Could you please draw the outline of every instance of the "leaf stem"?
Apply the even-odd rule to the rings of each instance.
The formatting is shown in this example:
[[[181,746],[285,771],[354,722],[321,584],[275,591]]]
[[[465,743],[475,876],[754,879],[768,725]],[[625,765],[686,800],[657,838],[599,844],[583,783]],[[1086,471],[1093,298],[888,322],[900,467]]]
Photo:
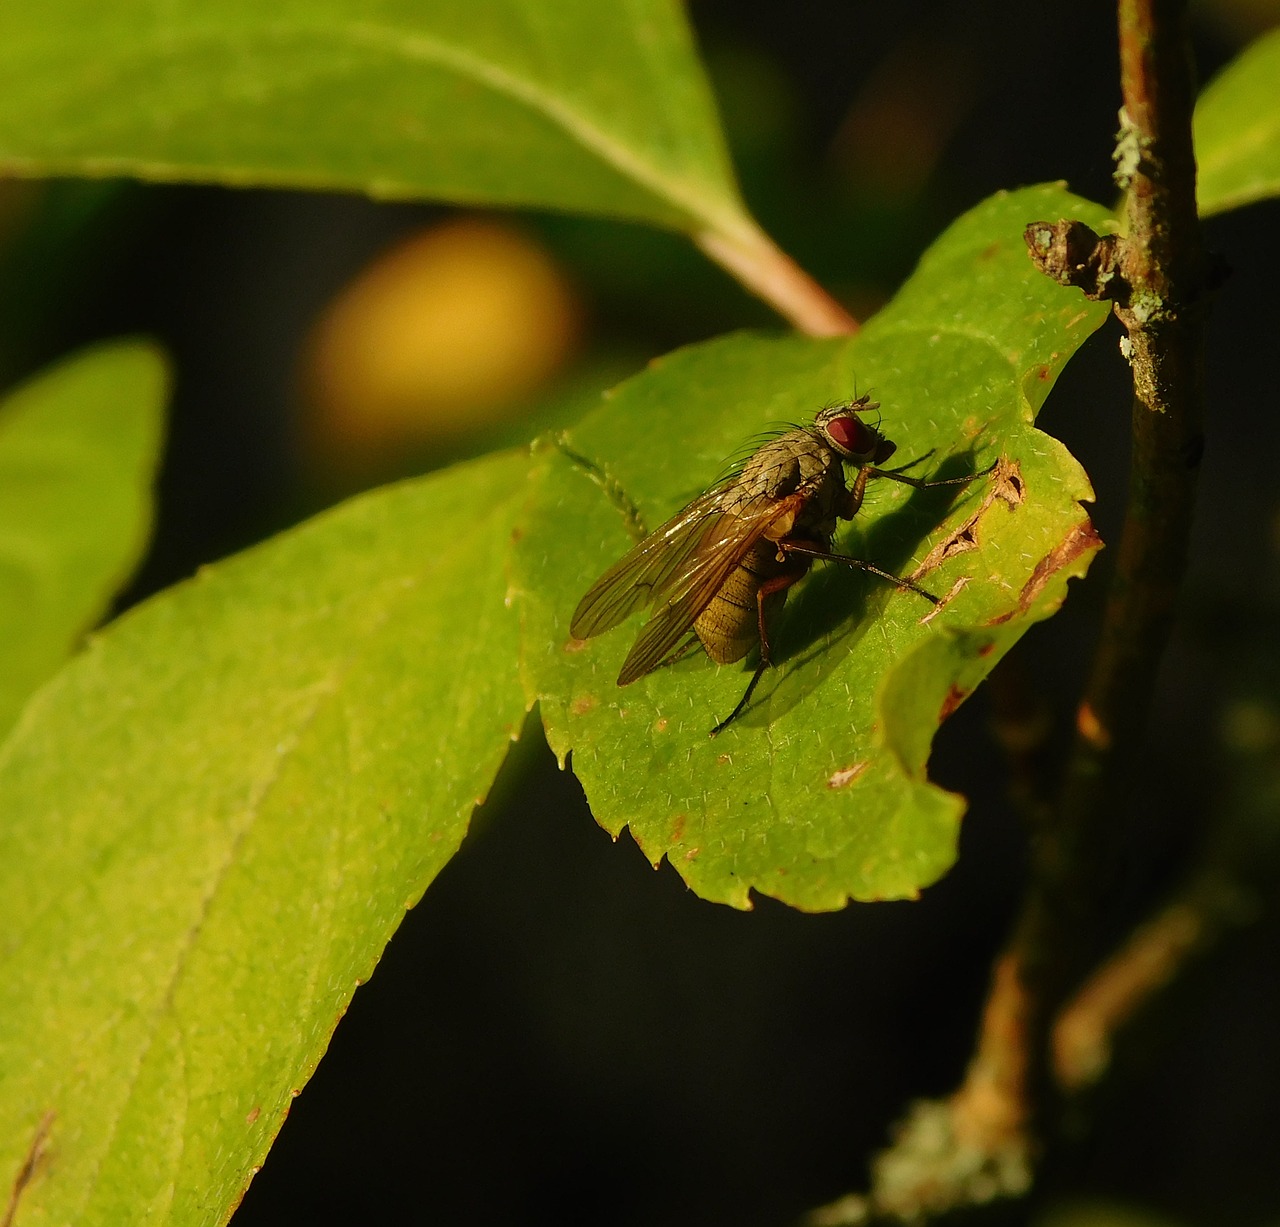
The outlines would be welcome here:
[[[846,335],[857,332],[860,324],[850,313],[771,240],[763,230],[751,225],[729,233],[723,230],[705,229],[693,235],[695,243],[712,260],[801,331],[812,336]]]

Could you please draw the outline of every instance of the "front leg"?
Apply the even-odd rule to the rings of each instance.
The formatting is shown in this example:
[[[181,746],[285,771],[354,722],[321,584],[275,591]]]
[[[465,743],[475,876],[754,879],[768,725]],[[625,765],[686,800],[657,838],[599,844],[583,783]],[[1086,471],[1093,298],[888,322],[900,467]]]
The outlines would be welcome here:
[[[928,480],[907,476],[903,470],[910,465],[897,470],[878,469],[869,466],[859,470],[858,476],[865,488],[865,480],[871,476],[887,478],[914,488],[924,490],[948,486],[962,486],[994,471],[998,462],[994,462],[988,467],[973,474],[959,477]],[[861,503],[861,495],[857,502]],[[913,460],[912,464],[919,463]]]
[[[870,476],[877,471],[869,467],[863,467],[858,469],[852,485],[846,493],[843,507],[837,509],[838,517],[845,520],[852,520],[859,510],[863,502],[867,482]]]
[[[996,462],[974,474],[962,477],[928,480],[907,476],[904,470],[926,459],[931,452],[895,470],[881,469],[868,465],[859,468],[852,485],[846,493],[842,506],[836,510],[839,519],[852,520],[860,509],[864,499],[867,482],[871,477],[883,477],[917,489],[931,489],[937,487],[964,485],[995,470]]]

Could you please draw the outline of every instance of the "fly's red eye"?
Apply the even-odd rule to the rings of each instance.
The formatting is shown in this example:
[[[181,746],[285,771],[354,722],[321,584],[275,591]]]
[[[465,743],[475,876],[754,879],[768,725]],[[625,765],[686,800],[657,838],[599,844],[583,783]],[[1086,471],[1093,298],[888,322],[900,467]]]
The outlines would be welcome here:
[[[851,416],[835,417],[827,423],[827,430],[832,440],[841,448],[854,455],[869,455],[874,451],[877,441],[875,433],[858,418]]]

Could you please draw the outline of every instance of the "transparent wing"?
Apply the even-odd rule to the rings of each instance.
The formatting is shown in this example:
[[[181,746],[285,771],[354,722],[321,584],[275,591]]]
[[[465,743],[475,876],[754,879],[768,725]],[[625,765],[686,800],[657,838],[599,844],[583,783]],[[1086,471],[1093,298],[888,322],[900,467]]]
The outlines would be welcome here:
[[[714,525],[720,517],[721,487],[714,487],[693,501],[639,543],[596,581],[578,604],[570,624],[571,634],[580,639],[592,638],[617,626],[632,613],[661,598],[686,570],[705,539],[714,535]]]
[[[695,619],[746,552],[776,517],[783,513],[813,490],[814,476],[805,477],[800,458],[814,449],[811,429],[796,428],[754,451],[744,466],[729,473],[637,545],[597,580],[578,604],[569,627],[575,638],[584,639],[609,631],[639,609],[665,601],[667,605],[654,619]],[[791,446],[782,446],[794,434]]]
[[[681,581],[663,604],[645,624],[624,661],[618,677],[618,685],[627,685],[667,662],[677,650],[697,619],[720,590],[769,522],[763,517],[754,531],[729,547],[695,557]],[[722,517],[737,521],[739,517]]]
[[[677,650],[691,627],[772,522],[792,508],[796,496],[780,501],[767,498],[754,499],[730,512],[721,512],[708,522],[687,562],[666,587],[664,603],[642,629],[622,665],[617,684],[627,685],[667,662]]]

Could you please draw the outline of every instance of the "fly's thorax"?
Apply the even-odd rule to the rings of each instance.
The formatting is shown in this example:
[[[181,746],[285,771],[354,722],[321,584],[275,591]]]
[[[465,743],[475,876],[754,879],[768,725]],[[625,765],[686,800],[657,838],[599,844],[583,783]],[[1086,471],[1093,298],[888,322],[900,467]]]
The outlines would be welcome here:
[[[847,500],[847,490],[843,465],[837,462],[822,476],[797,516],[791,533],[823,543],[829,543],[834,533],[839,515]]]
[[[810,429],[796,429],[764,444],[749,458],[734,484],[734,489],[743,501],[762,499],[780,500],[800,491],[813,487],[832,466],[839,467],[839,461],[833,449]]]

